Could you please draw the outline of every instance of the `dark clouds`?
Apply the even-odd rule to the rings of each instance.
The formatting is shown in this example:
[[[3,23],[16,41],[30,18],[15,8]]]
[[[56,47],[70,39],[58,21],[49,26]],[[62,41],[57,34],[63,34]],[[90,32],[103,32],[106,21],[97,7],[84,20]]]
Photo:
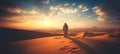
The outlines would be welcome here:
[[[36,7],[38,11],[47,15],[48,15],[49,11],[49,5],[48,5],[50,1],[48,0],[36,0],[32,2]]]
[[[114,0],[115,1],[111,0],[110,1],[106,1],[105,4],[104,6],[103,4],[103,9],[110,15],[116,16],[120,15],[120,8],[119,3],[120,1]]]
[[[102,21],[103,24],[103,21],[107,24],[109,24],[109,25],[120,25],[120,6],[119,6],[119,3],[120,1],[119,0],[109,0],[109,1],[108,0],[101,0],[95,3],[99,3],[98,5],[96,5],[94,4],[95,6],[99,7],[98,10],[96,10],[98,17],[97,19],[99,19],[99,20],[104,20]],[[99,2],[100,2],[100,3]],[[107,23],[106,22],[107,22]]]
[[[1,0],[0,3],[0,21],[5,21],[4,18],[9,18],[13,16],[18,16],[20,14],[12,12],[11,12],[7,9],[14,8],[18,8],[11,2],[13,1],[7,0]]]
[[[15,5],[19,7],[24,10],[28,11],[29,9],[29,11],[35,9],[33,10],[37,10],[39,13],[43,13],[47,15],[49,12],[49,2],[51,1],[47,0],[21,0],[23,1],[19,0],[14,0]]]
[[[116,25],[119,25],[120,23],[120,8],[119,3],[120,1],[118,0],[110,0],[108,1],[104,1],[102,7],[102,8],[106,13],[108,16],[108,20],[107,18],[108,22],[108,23]]]
[[[49,13],[49,10],[47,10],[49,8],[45,7],[49,3],[49,0],[2,0],[0,1],[0,22],[9,22],[8,20],[5,20],[5,18],[10,18],[15,16],[21,16],[21,15],[24,15],[22,13],[12,12],[9,9],[17,9],[20,8],[20,9],[26,10],[26,11],[31,11],[33,7],[32,5],[34,5],[36,7],[35,10],[38,10],[40,12],[45,14],[48,14]],[[20,7],[20,5],[25,6],[22,8],[22,7]],[[27,7],[31,7],[27,9]],[[22,5],[23,3],[24,5]],[[28,9],[29,9],[29,10]],[[13,11],[14,11],[14,10]],[[11,21],[10,22],[11,22]]]

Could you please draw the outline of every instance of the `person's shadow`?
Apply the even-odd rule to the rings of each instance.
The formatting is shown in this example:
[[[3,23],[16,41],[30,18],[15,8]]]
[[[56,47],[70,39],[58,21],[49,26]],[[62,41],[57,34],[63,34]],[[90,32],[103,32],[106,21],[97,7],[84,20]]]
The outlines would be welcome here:
[[[77,45],[85,51],[86,51],[87,54],[102,54],[100,52],[98,53],[97,51],[87,44],[81,41],[70,37],[65,37],[71,40]]]
[[[84,52],[85,50],[87,54],[120,54],[120,50],[119,52],[120,48],[119,46],[120,44],[120,43],[114,43],[108,42],[104,42],[96,40],[89,39],[83,38],[81,38],[78,40],[74,38],[70,37],[65,37],[73,41],[73,43],[74,43],[84,50]],[[91,42],[95,43],[96,45],[96,43],[103,44],[103,46],[98,45],[98,46],[95,47],[93,43],[92,45],[96,48],[91,47],[91,45],[89,45],[86,43],[82,41],[88,41],[88,43]]]

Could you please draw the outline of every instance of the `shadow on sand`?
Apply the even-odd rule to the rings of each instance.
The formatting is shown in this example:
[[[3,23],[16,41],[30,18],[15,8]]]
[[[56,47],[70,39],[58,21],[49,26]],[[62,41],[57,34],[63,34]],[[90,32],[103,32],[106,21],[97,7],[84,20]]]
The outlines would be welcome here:
[[[71,38],[71,37],[65,37],[73,41],[77,45],[81,48],[88,53],[87,54],[120,54],[119,50],[120,50],[120,47],[119,46],[120,44],[116,44],[116,43],[110,43],[110,42],[101,42],[102,41],[92,40],[92,39],[80,38],[80,40],[78,40],[74,38]],[[89,45],[83,42],[81,40],[83,40],[83,41],[88,41],[88,43],[90,42],[92,42],[92,43],[99,43],[100,45],[97,46],[95,46],[97,49],[99,49],[99,50],[97,50],[88,45]],[[93,45],[94,46],[94,44]],[[103,45],[101,46],[101,45]],[[100,47],[99,47],[100,46]]]
[[[88,45],[84,43],[83,42],[76,39],[69,37],[65,37],[71,40],[77,45],[85,51],[88,53],[86,54],[100,54],[98,53],[93,49],[91,49],[93,48]]]

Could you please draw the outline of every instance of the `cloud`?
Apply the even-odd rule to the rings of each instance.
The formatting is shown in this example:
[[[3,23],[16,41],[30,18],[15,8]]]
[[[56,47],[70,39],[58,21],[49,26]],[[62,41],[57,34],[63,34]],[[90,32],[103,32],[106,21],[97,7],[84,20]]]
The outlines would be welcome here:
[[[68,7],[69,5],[69,3],[67,3],[63,4],[64,7]]]
[[[35,9],[31,10],[26,10],[28,11],[24,10],[23,10],[17,7],[12,7],[14,8],[8,8],[4,10],[0,9],[0,12],[3,14],[0,14],[0,22],[21,22],[20,19],[20,18],[23,19],[22,15],[23,16],[26,16],[31,15],[32,16],[38,14],[38,11],[34,10]],[[19,20],[17,20],[18,18],[19,16]]]
[[[77,4],[73,3],[72,2],[72,6],[75,6]]]
[[[14,8],[8,8],[9,13],[10,12],[17,13],[21,13],[23,11],[19,8],[18,7]]]
[[[58,10],[60,8],[55,6],[50,6],[50,8],[48,9],[53,10]]]
[[[86,12],[90,9],[86,6],[81,4],[77,6],[79,7],[77,8],[81,9],[82,12]]]
[[[71,14],[71,13],[75,13],[79,10],[76,8],[62,8],[61,6],[60,10],[62,13],[66,13]]]
[[[78,12],[78,8],[74,8],[72,7],[76,4],[74,3],[70,4],[68,3],[64,3],[66,4],[62,4],[57,6],[50,6],[50,8],[49,9],[54,11],[58,11],[62,13],[70,14],[77,13]]]
[[[69,13],[67,14],[77,13],[78,12],[78,8],[74,8],[75,3],[70,4],[68,3],[64,3],[66,4],[62,4],[64,5],[58,9],[63,13]]]
[[[96,6],[91,9],[93,9],[95,14],[98,15],[97,20],[100,21],[102,21],[100,22],[108,25],[115,26],[116,28],[116,24],[119,28],[118,24],[119,26],[120,22],[120,11],[118,5],[117,7],[117,3],[113,4],[112,3],[111,1],[110,4],[104,4],[104,7],[103,5],[101,6]],[[111,8],[111,6],[112,6],[112,7]]]
[[[47,4],[49,4],[50,1],[48,0],[43,0],[42,3]]]
[[[76,5],[76,3],[63,3],[65,4],[54,5],[49,7],[51,13],[52,12],[53,12],[53,16],[56,16],[60,14],[61,16],[66,15],[69,15],[69,17],[72,16],[74,16],[74,14],[79,14],[81,11],[81,15],[83,12],[85,12],[89,11],[89,8],[85,5]],[[80,15],[76,15],[79,17]],[[65,17],[66,16],[64,16],[64,17]]]
[[[86,6],[82,8],[82,12],[85,12],[89,10]]]
[[[49,13],[49,12],[48,8],[43,7],[47,5],[48,5],[50,1],[48,0],[37,0],[29,3],[29,4],[31,7],[30,9],[29,6],[26,5],[26,2],[28,1],[24,1],[24,4],[26,8],[19,8],[21,7],[17,6],[16,5],[13,1],[5,0],[1,0],[0,5],[0,22],[15,22],[17,21],[12,19],[14,18],[15,19],[16,17],[16,20],[19,16],[22,20],[22,17],[20,16],[25,16],[32,15],[30,16],[36,15],[40,13],[42,13],[48,15]],[[18,0],[15,2],[19,2],[19,4],[21,4]],[[34,6],[36,8],[31,8]],[[28,6],[29,9],[27,9]],[[27,4],[28,4],[28,3],[27,2]]]
[[[98,16],[99,19],[105,19],[103,21],[106,21],[108,25],[109,24],[109,25],[117,25],[117,26],[120,25],[120,6],[119,6],[119,0],[116,0],[116,1],[115,0],[110,0],[109,2],[108,1],[105,1],[102,3],[102,5],[96,7],[99,7],[99,9],[101,9],[101,12],[104,12],[98,15],[103,15],[100,17],[100,16]],[[103,14],[103,13],[105,13]],[[100,11],[99,12],[100,12]]]
[[[11,1],[7,0],[9,1],[3,0],[0,2],[0,19],[6,17],[10,16],[11,18],[11,16],[20,15],[15,13],[11,12],[13,13],[9,12],[9,10],[7,9],[12,8],[16,8],[16,6],[14,6],[14,5]]]
[[[78,5],[78,8],[81,9],[83,8],[83,5]]]
[[[93,9],[95,14],[99,16],[98,17],[97,20],[101,21],[105,21],[109,18],[108,17],[105,11],[101,10],[103,9],[97,6],[96,6],[91,9]]]
[[[36,0],[32,2],[34,3],[33,4],[40,6],[48,5],[50,1],[51,0]]]
[[[102,21],[106,21],[106,17],[107,18],[104,14],[103,16],[98,16],[97,20]]]
[[[30,14],[38,14],[38,12],[34,10],[32,10],[27,12]]]

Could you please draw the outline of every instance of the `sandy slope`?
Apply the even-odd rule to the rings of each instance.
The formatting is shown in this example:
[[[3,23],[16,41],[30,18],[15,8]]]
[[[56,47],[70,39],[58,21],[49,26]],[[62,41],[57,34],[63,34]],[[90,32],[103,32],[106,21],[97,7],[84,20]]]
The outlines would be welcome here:
[[[12,45],[14,45],[18,47],[19,48],[21,48],[23,54],[82,54],[80,53],[85,54],[86,54],[86,52],[78,46],[72,42],[73,41],[67,38],[61,37],[63,36],[59,37],[61,36],[55,36],[57,37],[53,37],[41,38],[33,39],[29,40],[19,41],[12,42]]]
[[[19,54],[112,54],[114,53],[119,54],[117,50],[119,50],[120,48],[120,46],[118,49],[118,43],[115,42],[118,41],[118,40],[114,38],[112,39],[108,37],[105,36],[107,35],[102,35],[106,37],[101,39],[101,36],[100,38],[98,37],[90,37],[92,38],[88,37],[80,38],[75,36],[67,37],[66,38],[62,36],[50,37],[40,38],[27,40],[17,41],[11,43],[9,43],[17,49],[14,49],[19,51],[17,52],[22,52]],[[112,52],[111,50],[112,48]],[[107,49],[108,48],[110,49]]]

